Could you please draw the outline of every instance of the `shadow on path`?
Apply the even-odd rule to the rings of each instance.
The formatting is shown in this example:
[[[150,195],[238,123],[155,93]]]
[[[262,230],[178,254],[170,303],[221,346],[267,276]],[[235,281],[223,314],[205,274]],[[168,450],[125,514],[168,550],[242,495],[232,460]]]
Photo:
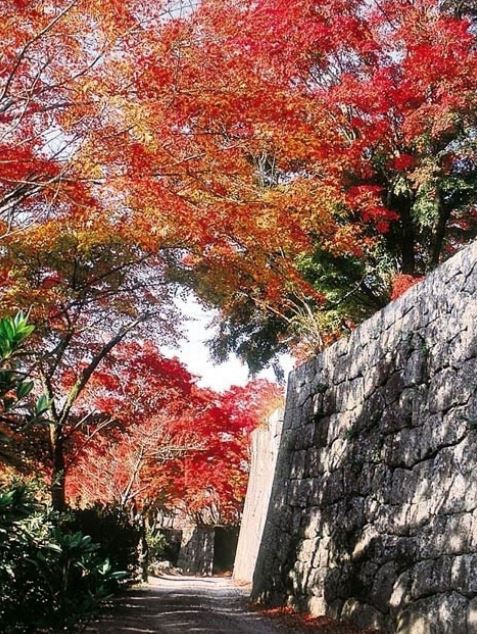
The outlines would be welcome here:
[[[177,577],[165,576],[160,578],[154,578],[148,586],[134,589],[116,601],[116,607],[98,623],[91,626],[87,631],[91,634],[113,633],[117,634],[129,632],[171,634],[187,633],[204,634],[280,634],[290,631],[281,625],[247,609],[248,594],[246,590],[235,587],[228,578],[217,578]]]

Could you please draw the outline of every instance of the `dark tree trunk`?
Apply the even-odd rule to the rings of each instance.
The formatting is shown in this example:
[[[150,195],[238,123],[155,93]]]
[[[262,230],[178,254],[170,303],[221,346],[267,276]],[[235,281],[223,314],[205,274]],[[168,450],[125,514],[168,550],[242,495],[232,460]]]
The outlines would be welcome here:
[[[441,202],[441,206],[437,225],[431,251],[429,265],[431,269],[435,268],[439,264],[445,238],[447,226],[451,213],[451,208]]]
[[[415,228],[411,211],[413,203],[413,196],[404,194],[399,195],[389,192],[386,202],[388,208],[398,214],[399,220],[391,224],[391,229],[386,237],[387,245],[391,253],[397,258],[400,263],[400,272],[406,274],[415,275],[416,271],[416,258],[415,254],[416,242]],[[389,183],[386,180],[386,186],[389,187]]]
[[[65,471],[64,440],[61,431],[56,424],[52,424],[50,428],[50,445],[52,460],[51,489],[51,498],[53,509],[59,511],[63,511],[66,507],[65,483],[66,485]]]
[[[402,273],[414,275],[416,271],[415,250],[415,233],[414,226],[411,214],[411,208],[410,201],[407,199],[399,205],[399,208],[401,220],[401,230],[402,228],[400,245],[401,255]]]
[[[138,509],[134,499],[129,510],[129,512],[131,523],[139,529],[139,539],[136,547],[138,567],[137,574],[139,574],[143,582],[148,582],[150,557],[149,548],[146,537],[147,532],[146,519],[144,512]]]
[[[148,582],[149,564],[149,549],[146,537],[146,526],[145,517],[141,515],[140,524],[141,530],[140,534],[139,549],[139,562],[141,573],[141,578],[143,582]]]

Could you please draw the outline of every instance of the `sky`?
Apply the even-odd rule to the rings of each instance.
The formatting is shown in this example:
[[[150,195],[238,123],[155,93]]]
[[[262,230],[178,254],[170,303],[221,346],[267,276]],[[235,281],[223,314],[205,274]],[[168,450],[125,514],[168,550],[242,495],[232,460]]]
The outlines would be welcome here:
[[[218,391],[226,390],[232,385],[245,385],[250,379],[247,368],[238,358],[234,357],[219,365],[213,363],[210,357],[210,353],[204,342],[212,338],[215,329],[211,324],[216,312],[206,310],[190,295],[186,300],[178,299],[176,303],[181,312],[188,317],[184,329],[185,339],[178,348],[162,347],[162,351],[169,356],[177,356],[187,367],[190,372],[201,377],[198,384],[203,387],[208,387]],[[287,355],[283,355],[280,360],[286,377],[293,367],[293,359]],[[261,372],[257,377],[266,378],[272,381],[276,380],[273,370],[269,368]]]

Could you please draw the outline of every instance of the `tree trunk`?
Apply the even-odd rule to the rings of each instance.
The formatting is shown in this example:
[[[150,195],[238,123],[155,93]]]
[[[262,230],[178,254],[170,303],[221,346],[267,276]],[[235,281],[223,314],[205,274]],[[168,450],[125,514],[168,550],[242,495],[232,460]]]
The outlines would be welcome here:
[[[432,246],[429,265],[430,265],[430,269],[437,267],[439,263],[446,235],[447,224],[451,215],[451,208],[441,202],[439,217],[435,232],[434,240]]]
[[[397,195],[391,193],[388,197],[386,202],[389,209],[397,213],[399,217],[399,221],[391,224],[391,229],[387,235],[388,246],[397,258],[400,264],[400,273],[414,275],[416,271],[415,244],[415,229],[411,212],[413,201],[412,197],[407,195]]]
[[[50,429],[50,446],[52,461],[51,488],[50,486],[52,506],[55,511],[63,511],[66,507],[65,483],[66,485],[65,470],[64,441],[61,430],[56,424],[51,424]]]
[[[134,526],[139,528],[139,539],[136,547],[138,568],[136,572],[140,575],[142,582],[148,582],[149,562],[149,549],[146,537],[147,530],[146,529],[146,519],[144,513],[137,508],[135,500],[133,500],[129,510],[130,521]]]
[[[140,539],[138,547],[139,551],[139,562],[141,573],[141,581],[148,583],[149,561],[149,549],[146,538],[146,526],[145,517],[141,515],[140,524],[141,528]]]
[[[409,201],[405,200],[406,204],[400,205],[400,211],[402,232],[401,243],[402,273],[414,275],[416,271],[415,252],[415,234],[413,222],[411,214]]]

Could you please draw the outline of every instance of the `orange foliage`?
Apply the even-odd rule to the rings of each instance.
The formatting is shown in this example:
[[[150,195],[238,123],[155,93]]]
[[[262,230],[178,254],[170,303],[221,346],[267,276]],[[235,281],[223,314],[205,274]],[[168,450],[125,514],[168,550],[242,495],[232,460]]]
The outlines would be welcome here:
[[[296,271],[296,258],[316,245],[332,253],[364,256],[379,236],[401,221],[400,209],[389,194],[398,175],[405,175],[414,196],[421,186],[430,147],[446,147],[446,140],[470,124],[475,106],[477,58],[469,22],[440,13],[438,0],[365,2],[342,0],[263,0],[204,0],[191,9],[180,9],[170,0],[127,0],[104,2],[97,0],[7,0],[0,5],[0,34],[5,51],[0,72],[0,213],[14,215],[18,223],[42,223],[28,235],[32,242],[48,241],[56,226],[74,231],[78,221],[91,235],[110,232],[151,254],[178,247],[192,255],[186,262],[204,280],[198,292],[211,285],[227,314],[247,295],[262,308],[286,308],[289,295],[295,291],[318,303],[323,299]],[[440,174],[450,175],[460,159],[456,148],[441,153]],[[1,226],[8,236],[12,227],[8,221]]]
[[[410,288],[423,279],[423,276],[415,276],[403,274],[398,274],[393,278],[392,288],[391,299],[396,300],[402,295]]]

